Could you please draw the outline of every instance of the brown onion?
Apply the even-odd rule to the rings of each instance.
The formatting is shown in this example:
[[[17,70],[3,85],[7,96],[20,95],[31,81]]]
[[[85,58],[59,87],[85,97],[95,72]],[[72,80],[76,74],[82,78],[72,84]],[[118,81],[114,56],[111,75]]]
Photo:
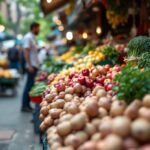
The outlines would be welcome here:
[[[81,93],[82,89],[82,86],[78,83],[77,82],[74,86],[74,89],[75,93]]]
[[[49,116],[47,116],[44,120],[44,124],[48,127],[52,125],[53,123],[53,121],[51,117]]]
[[[49,110],[48,110],[47,106],[43,106],[43,108],[42,106],[40,111],[45,117],[47,115]]]
[[[81,113],[77,114],[74,116],[73,117],[71,120],[71,125],[72,125],[74,130],[79,130],[83,128],[85,126],[87,118],[85,114]]]
[[[73,97],[71,94],[66,94],[65,97],[65,101],[69,102],[72,101]]]
[[[97,102],[93,101],[89,101],[86,105],[85,108],[85,112],[86,112],[88,116],[93,117],[97,116],[98,114],[98,106]]]
[[[74,116],[70,114],[66,114],[62,116],[59,120],[59,122],[68,121]]]
[[[99,100],[98,105],[101,107],[106,108],[104,109],[109,110],[111,106],[111,99],[110,99],[106,97],[101,97]]]
[[[104,89],[99,89],[98,91],[97,89],[96,95],[98,98],[105,97],[107,93],[106,92]]]
[[[104,137],[111,133],[112,131],[112,120],[107,118],[103,118],[105,119],[102,119],[101,124],[99,126],[99,130],[101,134],[102,137]]]
[[[149,107],[150,109],[150,94],[148,94],[144,96],[143,100],[143,104],[145,107]]]
[[[87,141],[89,142],[85,142],[79,149],[80,150],[96,150],[96,142],[92,141]]]
[[[57,99],[55,103],[57,108],[63,108],[65,103],[64,99]]]
[[[67,112],[74,115],[75,114],[76,114],[80,111],[77,105],[75,104],[77,103],[72,102],[70,103],[69,103],[66,109]]]
[[[99,117],[102,118],[108,115],[108,113],[106,109],[102,107],[100,107],[98,111],[99,111]]]
[[[58,109],[54,108],[50,110],[49,113],[53,119],[55,119],[59,118],[60,114],[62,111],[62,109]]]
[[[48,103],[51,103],[56,95],[49,93],[51,94],[48,94],[45,96],[45,100],[46,99]]]
[[[92,135],[91,140],[93,141],[97,141],[101,140],[101,134],[100,133],[96,133]]]
[[[66,146],[71,146],[75,148],[79,147],[80,143],[80,139],[78,139],[75,135],[71,134],[69,135],[65,138],[64,143]]]
[[[114,134],[111,134],[107,136],[104,141],[104,148],[106,148],[101,150],[122,150],[123,148],[123,143],[122,139],[118,136]]]
[[[92,136],[96,131],[96,127],[91,123],[87,123],[84,130],[89,136]]]
[[[39,117],[40,121],[43,121],[45,117],[42,115],[44,114],[40,114]]]
[[[134,118],[138,117],[138,111],[141,106],[142,106],[142,102],[139,100],[134,100],[127,108],[124,113],[125,115],[132,119],[136,119]]]
[[[46,126],[43,121],[40,125],[40,130],[44,132],[46,130]]]
[[[141,107],[139,110],[139,115],[140,117],[145,119],[149,121],[150,121],[150,109],[145,107]]]
[[[132,138],[130,137],[128,138],[123,141],[124,143],[123,142],[124,148],[126,150],[133,149],[137,149],[138,148],[138,144],[137,141],[136,141]]]
[[[150,124],[147,120],[143,119],[136,119],[132,124],[131,129],[132,135],[137,139],[140,141],[147,142],[145,141],[150,141]]]
[[[123,101],[114,101],[111,106],[110,112],[111,116],[114,116],[112,117],[123,115],[124,112],[126,107],[126,103]]]
[[[61,123],[57,126],[57,131],[60,136],[64,136],[68,135],[71,131],[72,130],[71,127],[71,123],[69,121],[65,121]]]
[[[74,92],[74,88],[72,87],[68,87],[68,89],[67,87],[65,91],[66,93],[67,94],[73,94]]]
[[[132,123],[130,121],[127,117],[121,116],[114,118],[112,122],[112,131],[113,133],[118,135],[122,137],[124,137],[128,136],[130,132],[131,126],[130,124]]]

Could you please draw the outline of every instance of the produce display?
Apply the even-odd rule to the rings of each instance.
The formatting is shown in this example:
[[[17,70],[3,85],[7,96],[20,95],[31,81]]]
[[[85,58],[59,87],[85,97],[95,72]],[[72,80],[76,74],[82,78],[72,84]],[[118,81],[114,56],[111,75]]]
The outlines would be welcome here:
[[[119,101],[113,89],[117,83],[113,80],[118,73],[121,73],[121,67],[117,65],[112,68],[108,65],[104,66],[100,66],[94,67],[90,69],[84,69],[79,72],[72,74],[64,79],[61,77],[57,84],[53,84],[45,91],[43,101],[41,104],[41,111],[40,118],[42,122],[40,127],[42,131],[47,130],[47,138],[52,150],[55,149],[74,149],[85,150],[89,149],[94,150],[94,149],[103,150],[115,149],[120,150],[140,147],[149,141],[150,137],[149,106],[150,96],[147,92],[150,92],[149,88],[141,99],[133,99],[131,103],[128,106],[128,99],[126,99]]]
[[[95,51],[91,50],[80,56],[72,68],[63,68],[56,74],[54,72],[48,76],[48,85],[43,94],[43,100],[40,104],[41,108],[39,117],[41,121],[40,128],[42,132],[47,133],[47,139],[51,150],[126,150],[134,149],[139,150],[146,150],[150,149],[149,140],[150,142],[150,71],[145,62],[149,52],[146,46],[145,50],[141,45],[142,41],[132,42],[137,39],[132,39],[128,45],[128,51],[126,60],[126,64],[121,65],[118,61],[120,47],[116,46],[109,46],[107,45],[95,48]],[[102,62],[107,59],[111,60],[111,65],[109,64],[101,66],[96,62]],[[137,63],[133,63],[131,60],[132,56],[141,58]],[[138,48],[144,50],[138,55],[135,51],[139,52]],[[100,59],[96,58],[98,55]],[[140,62],[142,65],[139,67]]]
[[[13,77],[13,75],[11,71],[10,70],[0,69],[0,78],[8,78],[8,79]]]

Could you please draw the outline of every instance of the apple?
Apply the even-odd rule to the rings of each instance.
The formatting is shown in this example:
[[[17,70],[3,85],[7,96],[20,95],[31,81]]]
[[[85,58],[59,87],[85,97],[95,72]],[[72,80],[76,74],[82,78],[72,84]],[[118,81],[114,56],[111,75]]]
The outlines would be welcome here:
[[[85,77],[81,76],[79,77],[78,78],[78,82],[83,85],[85,85],[86,82]]]
[[[104,82],[105,78],[106,79],[103,75],[102,77],[98,77],[96,78],[96,82],[102,84],[103,86]]]
[[[73,73],[69,75],[69,79],[72,79],[73,78],[75,74]]]
[[[112,80],[112,73],[107,73],[106,77]]]
[[[108,72],[111,67],[109,64],[105,65],[104,67],[107,71]]]
[[[57,83],[56,85],[55,83],[55,86],[58,92],[65,91],[65,84],[61,83]]]
[[[108,91],[113,90],[111,89],[115,86],[114,85],[110,83],[111,84],[107,84],[105,87],[105,90]]]
[[[82,75],[85,76],[89,76],[90,72],[89,69],[83,69],[82,71]]]
[[[86,86],[89,88],[93,88],[94,87],[94,83],[93,80],[89,79],[86,79]]]
[[[99,67],[99,70],[100,74],[106,74],[107,73],[107,69],[103,66]]]

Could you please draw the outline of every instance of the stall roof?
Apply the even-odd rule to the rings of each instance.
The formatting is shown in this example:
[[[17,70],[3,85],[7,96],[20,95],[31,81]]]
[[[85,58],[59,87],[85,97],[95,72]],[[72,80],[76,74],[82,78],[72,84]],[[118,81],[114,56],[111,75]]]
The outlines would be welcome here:
[[[69,0],[50,0],[52,1],[48,0],[41,0],[41,8],[44,14],[46,15],[59,8],[63,6],[69,2]]]

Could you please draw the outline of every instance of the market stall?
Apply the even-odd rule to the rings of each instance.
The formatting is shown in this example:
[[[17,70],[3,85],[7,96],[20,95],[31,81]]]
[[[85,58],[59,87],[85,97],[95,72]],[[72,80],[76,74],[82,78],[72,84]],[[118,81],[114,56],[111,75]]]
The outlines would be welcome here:
[[[77,2],[69,1],[69,6],[61,9],[60,12],[56,12],[57,16],[54,21],[62,35],[62,39],[66,36],[68,51],[57,57],[48,60],[40,70],[47,68],[48,76],[43,75],[42,78],[47,78],[47,82],[40,81],[40,83],[36,83],[30,94],[39,91],[40,95],[40,129],[44,136],[43,145],[44,150],[49,149],[56,150],[128,150],[133,149],[142,150],[149,149],[150,133],[150,72],[150,38],[146,36],[141,36],[133,37],[139,34],[140,15],[141,11],[135,12],[136,7],[140,8],[141,1],[135,2],[136,1],[126,2],[121,0],[115,1],[110,0],[106,1],[92,0],[94,1],[79,1]],[[148,22],[144,21],[146,25],[142,31],[144,35],[148,35]],[[143,8],[148,7],[149,1],[146,7],[142,4]],[[67,11],[66,16],[63,14]],[[129,5],[132,8],[129,10]]]
[[[16,89],[18,82],[18,81],[20,77],[20,75],[16,69],[0,69],[0,95],[16,95],[17,93],[16,94]]]

